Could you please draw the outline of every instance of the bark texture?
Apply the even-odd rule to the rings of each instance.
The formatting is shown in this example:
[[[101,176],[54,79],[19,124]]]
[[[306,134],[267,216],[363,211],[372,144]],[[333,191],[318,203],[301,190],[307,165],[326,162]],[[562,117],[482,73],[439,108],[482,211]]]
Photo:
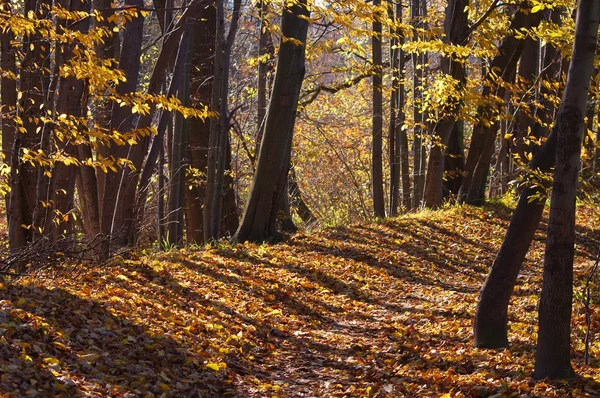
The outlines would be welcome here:
[[[572,377],[574,373],[570,361],[570,341],[573,288],[573,271],[575,228],[575,208],[577,192],[577,180],[580,169],[580,156],[582,139],[584,128],[584,117],[598,36],[598,28],[600,20],[600,0],[580,0],[578,4],[574,48],[569,68],[567,83],[557,118],[557,143],[556,162],[544,262],[544,270],[539,312],[539,324],[534,377],[539,378],[562,379]]]
[[[283,38],[293,38],[296,43],[286,40],[281,40],[279,55],[273,90],[265,123],[265,128],[252,188],[239,228],[233,238],[234,241],[262,241],[278,238],[277,223],[277,215],[282,196],[287,194],[287,176],[289,168],[293,133],[299,95],[305,72],[305,46],[309,22],[305,19],[310,15],[306,0],[301,0],[296,5],[284,8],[281,27]]]

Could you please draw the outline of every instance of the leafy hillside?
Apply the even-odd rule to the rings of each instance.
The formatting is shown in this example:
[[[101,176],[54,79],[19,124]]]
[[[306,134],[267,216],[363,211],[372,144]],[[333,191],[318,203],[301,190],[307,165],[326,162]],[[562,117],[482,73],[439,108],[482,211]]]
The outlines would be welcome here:
[[[184,251],[117,261],[103,268],[90,268],[0,285],[0,396],[238,396],[242,397],[297,396],[454,396],[598,396],[600,392],[600,342],[592,343],[592,366],[583,365],[584,312],[581,298],[582,287],[600,242],[597,208],[580,207],[576,261],[576,298],[573,322],[574,365],[580,377],[572,382],[536,383],[532,380],[538,295],[540,287],[544,240],[539,234],[525,265],[511,305],[510,351],[475,350],[471,346],[471,327],[479,287],[500,244],[511,213],[503,205],[481,208],[464,207],[406,216],[378,224],[329,229],[291,238],[288,242],[272,246],[243,245]],[[600,332],[600,309],[593,306],[593,332]]]

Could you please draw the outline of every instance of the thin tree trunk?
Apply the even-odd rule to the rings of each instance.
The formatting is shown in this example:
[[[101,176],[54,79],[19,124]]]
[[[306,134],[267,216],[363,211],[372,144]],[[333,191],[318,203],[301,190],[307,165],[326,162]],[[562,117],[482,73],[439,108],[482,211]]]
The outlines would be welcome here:
[[[0,36],[1,51],[0,56],[0,63],[2,72],[0,88],[3,113],[2,116],[2,150],[4,157],[4,163],[8,165],[12,164],[12,152],[15,136],[15,130],[14,115],[16,115],[17,96],[16,65],[15,49],[10,42],[15,39],[10,29],[6,29]],[[1,3],[5,11],[11,11],[10,2],[6,1]],[[5,195],[6,211],[10,208],[9,200],[10,194]],[[10,181],[5,181],[9,185]],[[7,218],[10,223],[10,217]]]
[[[382,148],[383,144],[382,140],[383,130],[383,112],[382,81],[383,73],[382,50],[382,27],[381,20],[382,16],[379,9],[381,6],[381,0],[374,0],[373,5],[375,9],[373,18],[372,31],[373,82],[372,87],[372,100],[373,104],[372,125],[372,189],[373,195],[374,215],[381,218],[385,216],[385,208],[383,186],[383,165]]]
[[[228,104],[229,72],[231,60],[231,53],[237,30],[241,0],[235,0],[233,14],[228,34],[225,37],[224,28],[224,12],[222,4],[217,3],[217,54],[215,60],[215,89],[213,95],[213,108],[219,115],[218,120],[211,120],[211,131],[209,143],[206,201],[203,216],[205,242],[213,241],[219,238],[221,221],[222,203],[224,188],[223,184],[224,179],[227,144],[229,140],[229,117]]]
[[[171,146],[170,171],[168,212],[167,219],[167,235],[166,240],[168,245],[173,245],[180,246],[183,242],[184,210],[184,198],[185,178],[187,167],[187,163],[185,158],[187,138],[187,131],[188,127],[187,120],[181,113],[176,113],[175,119],[174,131]],[[182,77],[179,82],[178,97],[184,106],[189,106],[190,102],[189,81],[189,75],[191,66],[188,58],[183,66]],[[186,48],[179,49],[187,54],[189,51],[189,40],[185,40]]]
[[[402,6],[400,2],[396,3],[395,10],[392,3],[388,1],[388,15],[398,26],[389,30],[393,38],[390,41],[390,53],[392,73],[392,89],[390,101],[390,117],[388,135],[389,167],[390,171],[389,216],[397,216],[400,204],[401,162],[401,138],[400,140],[401,129],[404,122],[404,85],[403,80],[404,70],[404,53],[401,48],[403,41],[403,33],[399,25],[402,21]]]
[[[600,0],[580,0],[578,5],[574,46],[565,91],[556,121],[557,129],[557,142],[556,163],[545,253],[543,279],[539,310],[539,324],[534,377],[539,380],[547,377],[551,379],[562,379],[572,377],[574,372],[570,362],[570,343],[573,288],[573,271],[575,228],[575,212],[582,136],[584,128],[584,116],[597,43],[600,18]]]
[[[423,119],[421,109],[423,74],[423,66],[421,60],[421,54],[412,54],[413,74],[413,117],[414,121],[413,136],[413,183],[412,210],[419,208],[423,197],[424,183],[424,175],[425,171],[422,167],[424,154],[424,143],[423,136],[424,132],[423,125]],[[416,30],[422,23],[418,20],[421,16],[420,11],[420,6],[421,0],[412,0],[411,9],[412,24]],[[419,40],[416,31],[414,35],[414,40]]]

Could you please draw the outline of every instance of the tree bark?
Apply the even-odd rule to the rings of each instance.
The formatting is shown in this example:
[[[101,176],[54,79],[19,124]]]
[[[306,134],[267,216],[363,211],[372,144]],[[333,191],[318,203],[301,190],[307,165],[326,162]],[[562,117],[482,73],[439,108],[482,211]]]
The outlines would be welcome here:
[[[496,115],[498,104],[494,102],[479,106],[478,113],[480,120],[474,127],[471,143],[465,164],[465,174],[459,195],[460,200],[472,205],[480,205],[484,202],[486,184],[497,134],[499,127]],[[499,53],[491,62],[490,70],[485,79],[483,97],[489,99],[492,95],[502,99],[505,89],[499,83],[507,80],[514,72],[522,51],[525,41],[510,33],[503,41],[499,49]],[[510,32],[518,32],[538,26],[542,18],[542,12],[531,13],[531,4],[525,0],[521,4],[511,23]]]
[[[433,208],[440,206],[443,202],[444,197],[443,190],[444,160],[444,152],[449,142],[450,136],[453,131],[459,113],[462,107],[462,98],[448,97],[443,109],[444,115],[435,125],[433,133],[434,137],[430,153],[424,191],[424,207]],[[469,35],[468,24],[468,0],[449,0],[446,11],[445,28],[447,42],[456,45],[462,45]],[[455,80],[459,91],[463,90],[465,75],[465,69],[461,62],[445,56],[442,60],[442,72]]]
[[[372,157],[371,161],[372,187],[374,211],[374,215],[381,218],[385,217],[385,208],[383,188],[383,171],[382,160],[383,144],[382,140],[383,128],[383,112],[382,81],[383,73],[382,50],[382,33],[381,14],[379,9],[381,6],[381,0],[373,0],[374,11],[372,29],[372,43],[373,71],[372,98],[373,105],[372,124]]]
[[[102,254],[106,259],[110,254],[110,242],[114,240],[117,245],[122,246],[127,245],[128,237],[122,227],[124,227],[123,201],[119,201],[119,192],[123,187],[123,170],[116,173],[106,173],[105,178],[105,185],[102,201],[101,230],[107,239],[103,242]],[[119,59],[119,68],[123,70],[127,80],[118,84],[117,91],[118,95],[125,95],[136,91],[140,66],[140,60],[143,31],[143,17],[139,16],[127,22],[123,38],[122,49]],[[128,132],[134,127],[134,118],[129,107],[113,103],[110,123],[111,131]],[[118,146],[113,143],[108,150],[108,154],[115,159],[126,159],[128,152],[128,145]],[[140,0],[127,0],[124,5],[135,8],[142,8],[144,3]]]
[[[508,346],[508,305],[519,273],[527,252],[541,219],[546,200],[545,193],[550,184],[546,180],[536,180],[527,183],[521,193],[520,198],[499,251],[493,263],[488,276],[482,288],[476,312],[474,326],[474,346],[484,348],[498,348]],[[548,139],[544,144],[535,154],[529,165],[529,169],[535,172],[547,173],[554,167],[556,148],[556,133],[554,128]],[[553,52],[547,55],[545,65],[549,65],[548,60],[550,59],[559,64],[555,58],[558,54],[555,48],[545,50]],[[536,124],[539,136],[546,136],[549,122],[544,125]],[[545,121],[550,122],[552,112],[544,109]]]
[[[570,362],[570,342],[573,287],[573,271],[577,182],[580,169],[580,155],[587,99],[597,43],[600,18],[600,0],[580,0],[578,5],[574,46],[565,90],[557,118],[557,140],[556,163],[546,245],[542,289],[539,310],[539,326],[534,375],[535,379],[561,379],[573,377],[574,372]]]
[[[229,139],[229,118],[228,101],[229,79],[231,59],[231,52],[237,31],[241,0],[235,0],[232,18],[227,36],[224,33],[224,11],[221,3],[217,3],[217,54],[215,60],[215,89],[213,93],[213,110],[218,111],[218,119],[211,120],[211,129],[209,143],[206,200],[203,214],[204,230],[204,237],[206,242],[217,240],[220,236],[223,195],[224,188],[226,152]]]
[[[203,207],[205,203],[206,192],[207,153],[209,148],[210,120],[192,119],[188,123],[188,137],[189,141],[188,154],[190,166],[195,173],[189,173],[187,183],[188,189],[185,190],[185,210],[187,243],[204,243],[203,226]],[[191,48],[191,61],[194,66],[190,72],[190,79],[191,102],[193,107],[205,106],[211,103],[214,86],[216,33],[216,7],[206,7],[199,16],[201,22],[194,24]]]
[[[240,242],[247,241],[264,241],[278,237],[277,224],[276,220],[282,195],[287,195],[286,184],[292,145],[292,139],[299,95],[305,72],[305,46],[309,24],[307,20],[310,14],[306,0],[300,0],[294,5],[284,8],[281,29],[284,38],[291,38],[303,44],[299,45],[286,39],[280,42],[279,60],[277,66],[273,90],[266,118],[265,128],[252,189],[239,227],[232,240]]]
[[[0,35],[0,42],[1,46],[0,61],[1,68],[4,73],[2,73],[0,86],[2,106],[2,150],[4,157],[3,162],[8,165],[12,164],[12,152],[15,136],[15,129],[14,116],[17,112],[17,96],[16,65],[15,48],[10,44],[14,37],[11,30],[8,29]],[[0,3],[5,11],[10,11],[11,5],[7,0]],[[7,211],[10,207],[9,200],[11,194],[7,194],[5,198],[5,203]],[[10,181],[5,181],[8,186]],[[11,217],[7,217],[9,222]]]

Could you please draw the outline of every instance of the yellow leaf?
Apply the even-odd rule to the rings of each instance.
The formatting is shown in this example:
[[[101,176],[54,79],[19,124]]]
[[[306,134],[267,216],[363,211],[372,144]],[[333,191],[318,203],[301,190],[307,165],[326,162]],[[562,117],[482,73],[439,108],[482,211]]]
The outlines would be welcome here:
[[[164,391],[169,391],[171,390],[170,386],[164,383],[162,383],[158,386]]]
[[[209,363],[205,366],[209,369],[214,371],[218,371],[220,368],[218,364],[214,363]]]

